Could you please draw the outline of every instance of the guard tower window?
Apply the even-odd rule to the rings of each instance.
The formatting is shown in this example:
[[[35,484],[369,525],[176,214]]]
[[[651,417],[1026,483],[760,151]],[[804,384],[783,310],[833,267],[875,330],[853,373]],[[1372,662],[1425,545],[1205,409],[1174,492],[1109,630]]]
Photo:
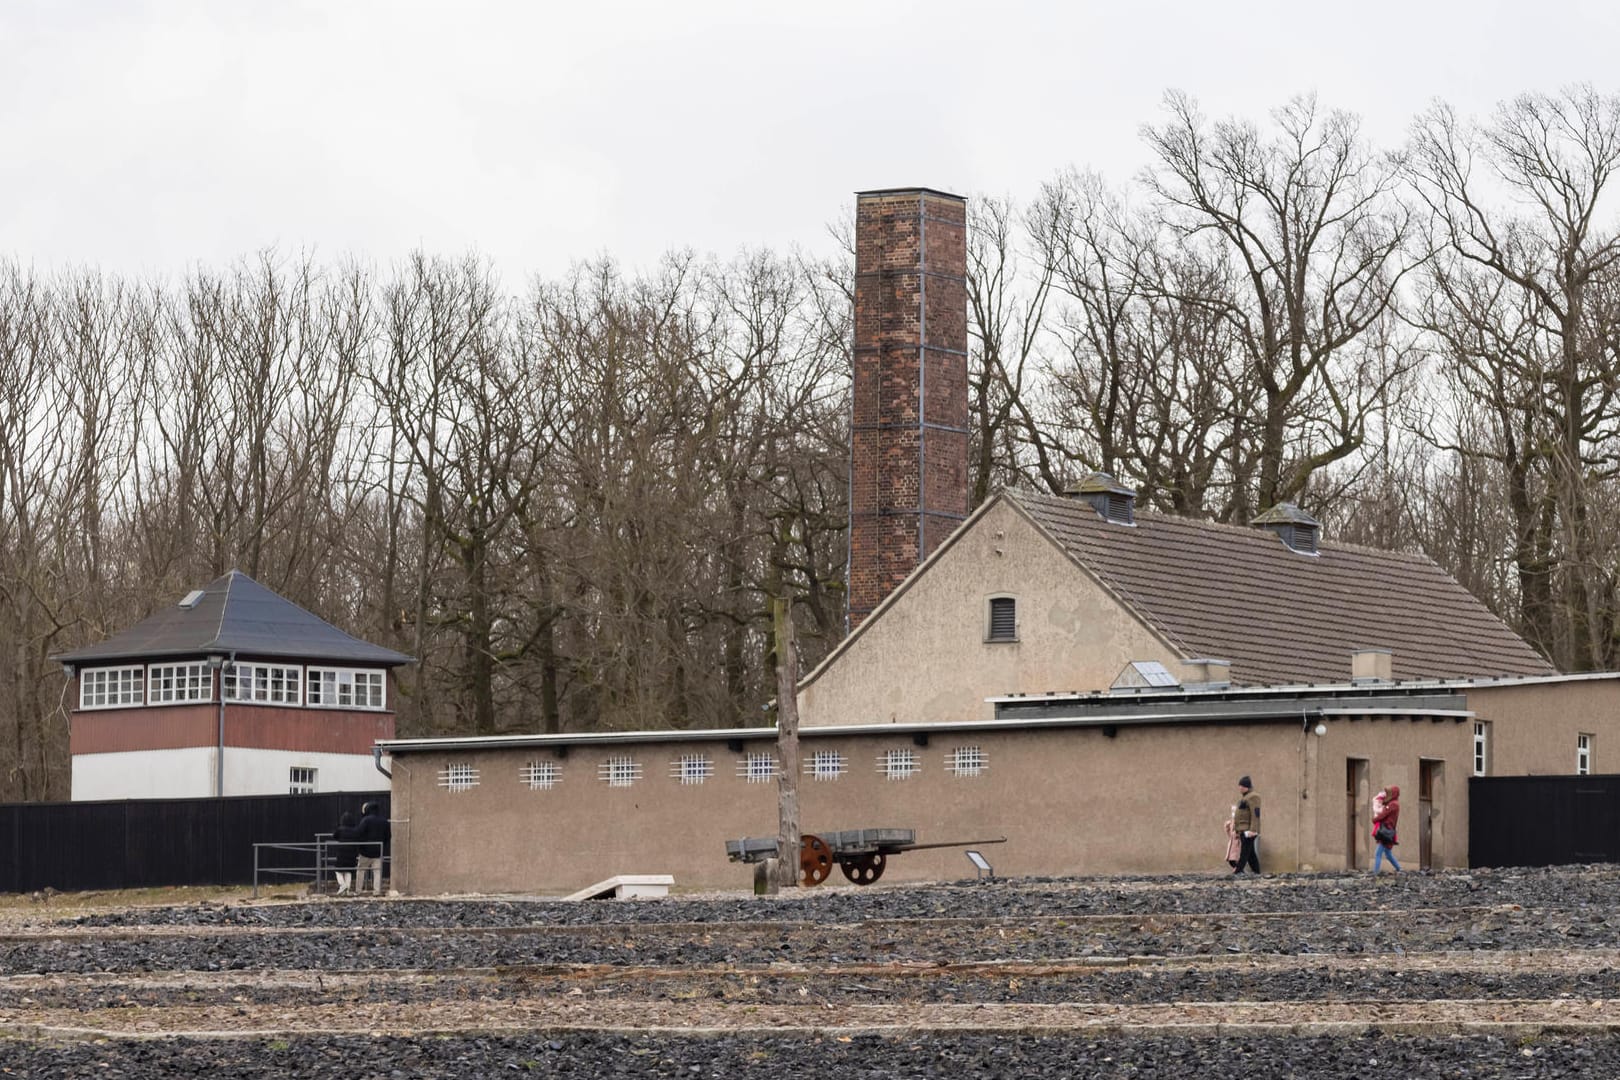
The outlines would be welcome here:
[[[1017,620],[1016,599],[1012,597],[992,597],[989,602],[989,614],[986,641],[991,642],[1017,642]]]

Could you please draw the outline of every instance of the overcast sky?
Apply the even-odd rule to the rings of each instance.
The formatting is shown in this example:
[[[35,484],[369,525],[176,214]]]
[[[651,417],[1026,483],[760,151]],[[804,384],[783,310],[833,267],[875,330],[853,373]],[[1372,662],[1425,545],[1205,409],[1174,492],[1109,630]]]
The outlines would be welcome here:
[[[674,246],[727,256],[750,244],[832,251],[825,229],[863,188],[913,185],[1027,197],[1058,170],[1074,164],[1124,182],[1146,163],[1138,129],[1158,117],[1166,88],[1191,92],[1209,114],[1259,117],[1295,93],[1359,113],[1375,142],[1398,143],[1412,117],[1438,96],[1475,115],[1517,92],[1588,80],[1606,93],[1620,89],[1620,6],[1609,2],[1111,3],[786,3],[302,2],[0,0],[0,253],[43,269],[68,265],[172,276],[197,263],[220,265],[268,246],[387,265],[415,247],[450,255],[476,250],[492,259],[514,288],[527,273],[559,274],[573,261],[605,253],[642,266]]]

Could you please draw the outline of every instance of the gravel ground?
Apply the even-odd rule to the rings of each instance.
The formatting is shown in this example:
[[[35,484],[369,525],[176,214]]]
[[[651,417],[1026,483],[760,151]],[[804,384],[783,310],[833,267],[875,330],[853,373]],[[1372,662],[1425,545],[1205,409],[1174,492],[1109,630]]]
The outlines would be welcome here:
[[[191,1040],[83,1044],[61,1047],[0,1043],[0,1066],[13,1076],[54,1080],[72,1078],[231,1077],[243,1080],[331,1077],[372,1080],[530,1076],[600,1077],[623,1076],[682,1077],[778,1076],[788,1072],[847,1078],[976,1077],[1197,1077],[1201,1080],[1383,1075],[1411,1080],[1445,1077],[1586,1078],[1620,1075],[1620,1038],[1604,1035],[1525,1038],[1408,1038],[1373,1035],[1358,1038],[1248,1039],[1018,1037],[924,1033],[911,1037],[792,1038],[575,1035],[421,1040],[346,1038],[287,1040]]]
[[[719,1076],[808,1068],[837,1077],[979,1076],[1298,1077],[1365,1075],[1557,1077],[1620,1075],[1620,868],[1591,867],[1382,877],[1324,874],[1235,881],[1210,877],[1035,879],[951,885],[798,891],[776,898],[714,896],[582,905],[540,900],[383,900],[194,904],[55,919],[45,914],[0,937],[0,1074],[43,1077],[280,1077]]]

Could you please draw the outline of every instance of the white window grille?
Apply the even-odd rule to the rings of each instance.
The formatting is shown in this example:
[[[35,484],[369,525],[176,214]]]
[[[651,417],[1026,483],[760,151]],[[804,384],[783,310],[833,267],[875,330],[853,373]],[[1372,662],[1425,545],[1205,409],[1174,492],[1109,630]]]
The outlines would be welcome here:
[[[313,767],[289,767],[289,794],[316,794],[317,769]]]
[[[1591,758],[1592,738],[1590,734],[1583,733],[1577,735],[1577,750],[1576,771],[1577,775],[1589,775],[1591,770]]]
[[[681,754],[683,755],[671,762],[671,776],[684,785],[702,784],[714,774],[714,762],[709,756],[699,753]]]
[[[520,767],[520,782],[533,790],[551,790],[561,783],[562,773],[560,764],[553,761],[531,761]]]
[[[308,704],[313,707],[368,709],[385,709],[385,671],[375,670],[310,667],[308,671]]]
[[[1473,776],[1485,776],[1487,769],[1487,749],[1488,727],[1485,722],[1475,722],[1473,726]]]
[[[957,777],[978,777],[988,771],[988,757],[986,752],[981,746],[962,746],[954,749],[947,757],[947,766],[951,774]]]
[[[222,692],[226,700],[285,705],[297,705],[302,701],[300,691],[302,673],[299,667],[280,666],[239,662],[226,665],[222,671]]]
[[[438,773],[438,786],[446,788],[453,792],[465,791],[477,786],[480,781],[479,770],[469,763],[453,762]]]
[[[151,665],[148,670],[148,683],[147,700],[149,704],[183,703],[188,702],[206,702],[212,700],[212,679],[210,670],[205,662],[196,663]]]
[[[779,772],[779,764],[773,754],[767,753],[755,752],[746,754],[738,763],[738,776],[750,783],[759,783],[768,782],[775,779]]]
[[[847,771],[847,760],[841,752],[827,750],[817,750],[804,761],[804,773],[817,781],[825,781],[836,780]]]
[[[627,787],[642,778],[642,768],[639,762],[629,756],[618,756],[606,759],[599,766],[599,779],[614,787]]]
[[[1016,599],[1011,597],[994,597],[989,600],[988,622],[986,640],[990,642],[1017,642],[1017,612]]]
[[[887,780],[906,780],[920,772],[920,764],[916,751],[911,748],[887,750],[878,757],[878,770]]]
[[[140,666],[84,670],[80,676],[80,709],[124,707],[143,704],[144,670]]]

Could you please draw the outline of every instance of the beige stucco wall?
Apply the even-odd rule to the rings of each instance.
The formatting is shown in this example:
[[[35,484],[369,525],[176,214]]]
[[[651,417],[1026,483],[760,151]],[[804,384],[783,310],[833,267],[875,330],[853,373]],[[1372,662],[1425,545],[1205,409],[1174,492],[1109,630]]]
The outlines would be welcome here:
[[[989,719],[994,713],[987,696],[1106,689],[1131,660],[1158,660],[1174,667],[1178,654],[1132,615],[1005,499],[955,536],[952,542],[818,672],[800,687],[801,724],[812,726]],[[1006,595],[1017,599],[1018,641],[1009,643],[986,643],[989,599]]]
[[[1371,754],[1397,783],[1416,756],[1455,736],[1454,725],[1363,723],[1360,731],[1314,739],[1294,724],[1122,726],[1112,738],[1097,728],[932,733],[923,747],[906,734],[807,737],[804,751],[837,750],[845,754],[849,772],[835,781],[801,780],[802,822],[807,831],[883,827],[915,828],[919,842],[1008,838],[1006,844],[982,848],[1001,876],[1224,871],[1224,825],[1241,774],[1250,774],[1266,801],[1261,856],[1266,871],[1342,865],[1344,749]],[[563,759],[550,748],[441,753],[397,753],[394,759],[394,881],[400,891],[417,896],[450,892],[563,894],[619,873],[673,873],[678,889],[747,888],[752,868],[725,859],[725,840],[776,832],[776,785],[748,783],[737,775],[738,755],[719,740],[572,748]],[[891,860],[883,881],[959,879],[973,874],[960,849],[899,854]],[[681,785],[671,775],[671,762],[682,753],[706,752],[715,761],[715,775],[702,785]],[[641,762],[644,777],[630,788],[611,788],[597,777],[600,762],[625,753]],[[519,768],[528,760],[560,760],[564,780],[552,791],[532,791],[519,782]],[[916,749],[922,772],[907,780],[885,780],[878,769],[878,755],[889,749]],[[949,775],[947,757],[960,746],[980,746],[988,755],[988,772],[971,779]],[[459,793],[438,786],[438,773],[454,760],[479,769],[479,786]],[[1448,864],[1460,864],[1467,854],[1447,838]],[[1326,856],[1310,847],[1320,836]],[[744,750],[767,750],[765,740]]]
[[[1471,770],[1472,723],[1450,719],[1367,717],[1334,717],[1321,721],[1325,735],[1310,735],[1304,752],[1314,760],[1315,785],[1301,805],[1312,836],[1306,836],[1306,848],[1316,853],[1311,869],[1330,870],[1371,866],[1371,801],[1378,789],[1397,784],[1401,789],[1400,841],[1395,852],[1405,868],[1419,868],[1420,779],[1424,761],[1430,762],[1435,779],[1431,806],[1432,868],[1467,866],[1467,778]],[[1349,765],[1352,760],[1366,764],[1357,772],[1353,791]]]
[[[1575,773],[1577,736],[1582,733],[1593,735],[1591,773],[1620,773],[1620,678],[1603,678],[1555,683],[1539,683],[1473,688],[1468,694],[1469,705],[1480,720],[1490,722],[1487,747],[1487,774],[1495,776],[1530,775],[1569,775]]]

